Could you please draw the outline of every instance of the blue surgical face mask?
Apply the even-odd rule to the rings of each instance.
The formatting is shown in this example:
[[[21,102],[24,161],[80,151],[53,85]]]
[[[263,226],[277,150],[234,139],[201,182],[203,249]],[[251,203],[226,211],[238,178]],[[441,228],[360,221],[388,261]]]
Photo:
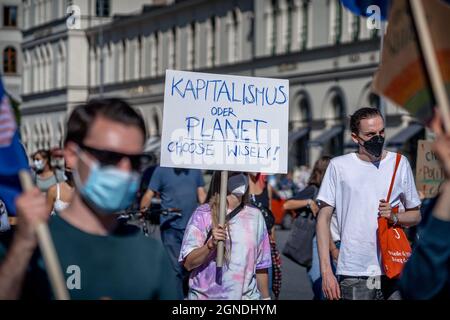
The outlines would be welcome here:
[[[33,161],[35,169],[35,170],[39,172],[42,172],[44,168],[45,167],[44,162],[43,160],[35,160]]]
[[[75,184],[83,199],[97,212],[105,214],[114,214],[126,209],[132,204],[136,196],[139,187],[140,177],[138,173],[134,172],[125,172],[113,166],[108,166],[104,167],[100,166],[98,162],[94,162],[90,167],[90,172],[84,184],[81,181],[79,174],[77,170],[73,170],[73,176]],[[81,154],[80,159],[84,160]]]

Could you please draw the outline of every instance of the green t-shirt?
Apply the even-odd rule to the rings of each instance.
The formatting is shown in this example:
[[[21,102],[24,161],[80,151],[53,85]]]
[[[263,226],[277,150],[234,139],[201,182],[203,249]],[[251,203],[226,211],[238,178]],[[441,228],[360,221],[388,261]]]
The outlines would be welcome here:
[[[170,299],[182,299],[177,295],[176,277],[164,248],[158,241],[144,236],[138,228],[124,225],[119,227],[114,234],[103,236],[88,234],[72,226],[56,214],[49,220],[49,227],[61,265],[71,299]],[[43,258],[37,250],[30,262],[23,290],[23,298],[40,299],[52,298],[50,287],[45,269]],[[0,249],[0,262],[6,252],[5,247]]]

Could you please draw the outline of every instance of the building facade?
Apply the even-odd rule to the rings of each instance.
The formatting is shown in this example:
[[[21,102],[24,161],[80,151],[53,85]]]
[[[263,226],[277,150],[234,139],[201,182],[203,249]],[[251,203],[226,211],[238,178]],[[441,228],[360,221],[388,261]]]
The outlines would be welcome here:
[[[311,164],[322,154],[339,155],[355,147],[351,141],[347,123],[349,115],[362,106],[380,107],[380,100],[370,89],[373,75],[379,63],[380,31],[367,29],[366,20],[355,16],[343,8],[338,0],[185,0],[167,3],[161,2],[143,6],[137,13],[115,18],[108,17],[100,23],[89,14],[81,20],[82,28],[75,30],[67,29],[66,20],[52,20],[45,25],[30,27],[24,31],[23,117],[22,134],[25,145],[30,151],[40,147],[60,145],[64,134],[64,123],[67,113],[73,105],[91,98],[119,96],[125,98],[143,114],[148,128],[148,151],[158,151],[163,113],[164,70],[171,69],[288,79],[290,84],[289,167]],[[386,108],[388,147],[414,153],[415,140],[424,135],[424,129],[397,107],[388,103]],[[93,10],[93,1],[77,1],[84,10]],[[91,3],[90,7],[81,4]]]
[[[22,4],[23,20],[23,39],[22,46],[23,64],[21,113],[23,121],[21,125],[21,132],[22,140],[29,154],[41,148],[49,149],[61,146],[65,131],[65,125],[67,114],[71,107],[85,101],[89,96],[89,46],[86,35],[86,30],[99,25],[111,23],[115,17],[135,14],[139,13],[148,0],[24,0]]]
[[[21,28],[23,23],[21,6],[22,2],[21,0],[2,0],[0,3],[0,52],[1,58],[0,67],[0,71],[5,88],[10,97],[20,103],[21,98],[22,60],[21,44],[22,40]]]

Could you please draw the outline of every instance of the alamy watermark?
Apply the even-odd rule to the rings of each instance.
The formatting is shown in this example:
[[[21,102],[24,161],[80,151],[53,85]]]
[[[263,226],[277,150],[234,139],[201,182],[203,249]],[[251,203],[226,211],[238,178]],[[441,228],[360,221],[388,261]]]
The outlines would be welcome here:
[[[369,5],[366,10],[367,18],[366,25],[369,30],[373,30],[376,29],[380,30],[381,28],[381,10],[379,6],[377,5]]]
[[[69,30],[76,30],[81,29],[81,10],[79,6],[75,5],[69,5],[66,10],[67,16],[66,21],[66,25]]]
[[[81,288],[81,268],[77,265],[71,265],[66,268],[66,273],[68,276],[66,281],[66,285],[68,290],[73,290],[75,289],[80,290]]]

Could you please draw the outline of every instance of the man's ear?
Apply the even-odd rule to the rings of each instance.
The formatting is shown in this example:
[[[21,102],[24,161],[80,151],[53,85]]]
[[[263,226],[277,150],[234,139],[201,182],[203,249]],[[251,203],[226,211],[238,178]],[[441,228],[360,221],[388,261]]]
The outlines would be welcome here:
[[[67,167],[71,169],[77,168],[78,162],[78,158],[77,153],[78,147],[76,143],[72,142],[67,142],[65,146],[64,147],[64,159]]]
[[[358,137],[356,133],[352,132],[351,135],[351,137],[354,143],[359,144],[359,142]]]

